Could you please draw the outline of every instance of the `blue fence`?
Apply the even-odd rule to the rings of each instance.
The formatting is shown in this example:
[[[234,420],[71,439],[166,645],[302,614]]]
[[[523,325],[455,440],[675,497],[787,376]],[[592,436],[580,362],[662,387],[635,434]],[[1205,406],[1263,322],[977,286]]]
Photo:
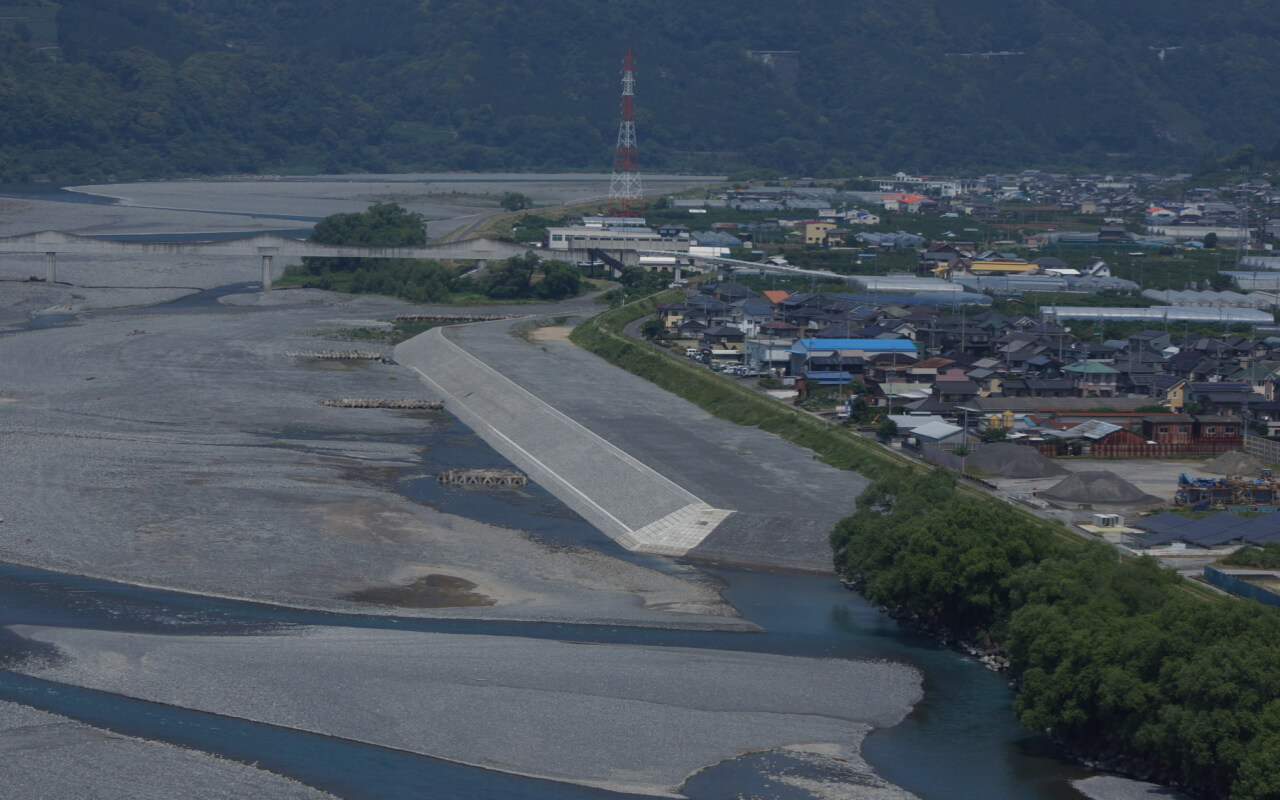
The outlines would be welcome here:
[[[1269,606],[1280,608],[1280,596],[1274,593],[1210,566],[1204,566],[1204,579],[1212,585],[1236,595],[1250,599]]]

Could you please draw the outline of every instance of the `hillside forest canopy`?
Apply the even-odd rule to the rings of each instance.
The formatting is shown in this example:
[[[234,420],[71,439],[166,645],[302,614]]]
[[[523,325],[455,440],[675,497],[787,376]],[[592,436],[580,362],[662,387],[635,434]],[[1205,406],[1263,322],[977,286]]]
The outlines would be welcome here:
[[[637,58],[637,125],[642,169],[726,174],[750,167],[811,176],[1055,168],[1094,171],[1187,169],[1249,145],[1253,155],[1271,152],[1280,135],[1280,119],[1259,110],[1276,106],[1280,0],[1222,4],[1143,0],[1119,4],[1085,0],[1013,4],[984,0],[797,0],[784,15],[764,0],[691,4],[652,0],[625,3],[452,0],[385,0],[375,15],[357,0],[65,0],[17,0],[28,11],[0,25],[0,180],[94,180],[207,174],[385,172],[424,170],[607,170],[618,122],[620,57],[631,46]]]

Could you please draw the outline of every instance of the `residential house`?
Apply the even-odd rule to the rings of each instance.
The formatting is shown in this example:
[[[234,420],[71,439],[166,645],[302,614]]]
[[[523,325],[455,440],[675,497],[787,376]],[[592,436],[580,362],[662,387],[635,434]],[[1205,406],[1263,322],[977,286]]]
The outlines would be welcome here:
[[[1076,388],[1075,381],[1067,378],[1026,378],[1022,379],[1008,378],[1003,381],[1003,397],[1063,398],[1080,397],[1082,392]]]
[[[1194,419],[1188,414],[1161,414],[1163,415],[1145,417],[1142,421],[1142,434],[1146,440],[1163,445],[1182,445],[1191,444],[1194,440],[1192,428]]]
[[[1083,396],[1112,397],[1116,394],[1118,379],[1120,372],[1114,367],[1099,361],[1083,360],[1063,367],[1063,372],[1073,379],[1077,388]]]
[[[788,297],[790,293],[784,290],[765,290],[760,294],[773,305],[775,311],[779,310],[779,304]]]
[[[804,244],[822,245],[826,243],[828,233],[838,228],[834,223],[817,220],[804,220],[797,225],[796,229],[801,235]]]
[[[800,336],[802,329],[794,325],[781,320],[771,320],[760,325],[757,332],[757,338],[774,340],[785,341],[789,347],[790,343]]]
[[[937,376],[932,388],[932,397],[942,404],[961,405],[971,402],[980,395],[978,384],[968,378],[961,369],[952,367],[947,369]]]
[[[760,326],[774,320],[774,312],[772,304],[762,297],[753,297],[737,301],[731,304],[734,308],[732,315],[732,324],[743,331],[747,337],[754,337],[759,335]]]
[[[732,282],[727,282],[704,288],[714,298],[724,303],[732,304],[740,300],[758,297],[758,293],[740,284]]]
[[[726,325],[732,322],[735,308],[731,305],[714,298],[703,295],[690,296],[686,301],[687,308],[683,315],[686,320],[696,320],[711,328],[716,325]]]
[[[735,327],[722,325],[709,328],[702,333],[700,342],[702,350],[709,350],[713,358],[729,358],[740,360],[745,349],[745,335],[743,331]]]
[[[656,305],[655,312],[658,320],[662,322],[664,329],[668,332],[675,332],[683,321],[685,313],[689,308],[685,303],[664,303]]]
[[[1249,384],[1218,381],[1206,381],[1204,382],[1189,382],[1187,392],[1188,404],[1197,403],[1203,413],[1213,415],[1228,415],[1240,417],[1249,415],[1249,405],[1258,405],[1265,402],[1265,398],[1256,393]]]

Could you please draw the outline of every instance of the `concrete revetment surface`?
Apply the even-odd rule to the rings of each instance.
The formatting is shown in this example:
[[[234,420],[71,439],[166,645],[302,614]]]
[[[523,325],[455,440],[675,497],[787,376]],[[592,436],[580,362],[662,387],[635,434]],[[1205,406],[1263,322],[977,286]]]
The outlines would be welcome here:
[[[547,340],[535,344],[513,334],[510,321],[435,329],[397,347],[396,360],[417,370],[429,390],[446,400],[446,406],[494,447],[620,544],[631,549],[754,565],[830,572],[829,532],[839,519],[852,511],[866,479],[816,462],[812,454],[771,434],[714,418],[703,410],[564,341]]]

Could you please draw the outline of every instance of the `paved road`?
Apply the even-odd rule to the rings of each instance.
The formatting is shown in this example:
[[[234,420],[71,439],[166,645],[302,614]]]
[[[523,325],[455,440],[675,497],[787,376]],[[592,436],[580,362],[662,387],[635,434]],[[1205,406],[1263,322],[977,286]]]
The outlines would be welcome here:
[[[481,397],[487,392],[515,394],[475,369],[469,375],[450,370],[450,378],[468,385],[449,389],[457,396],[469,395],[468,403],[481,402],[499,434],[518,439],[530,454],[559,463],[576,488],[628,527],[657,520],[691,497],[712,508],[733,511],[688,554],[693,557],[752,565],[831,571],[828,533],[838,519],[853,511],[856,497],[868,483],[863,477],[823,465],[808,451],[767,433],[720,420],[697,407],[564,341],[531,343],[512,334],[510,322],[445,328],[445,337],[532,396],[580,426],[588,435],[576,440],[562,427],[550,435],[538,431],[541,424],[517,400]],[[595,437],[657,474],[638,481],[608,469]],[[426,336],[398,348],[397,359],[411,366],[424,357]],[[565,496],[563,488],[547,487],[578,509],[583,498]],[[590,514],[584,513],[596,526],[617,537]]]

